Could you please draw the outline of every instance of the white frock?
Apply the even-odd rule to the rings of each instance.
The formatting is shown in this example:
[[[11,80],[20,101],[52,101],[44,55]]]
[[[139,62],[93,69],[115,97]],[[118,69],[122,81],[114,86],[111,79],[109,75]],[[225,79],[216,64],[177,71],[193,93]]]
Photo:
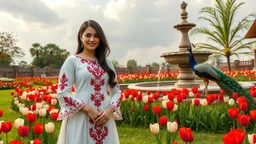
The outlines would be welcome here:
[[[108,84],[109,78],[108,74],[99,65],[97,60],[92,60],[73,55],[68,57],[62,66],[60,71],[58,85],[58,91],[57,96],[61,108],[59,114],[58,120],[63,120],[62,123],[58,140],[58,144],[119,144],[119,140],[117,130],[114,119],[119,120],[123,118],[120,111],[121,95],[121,91],[118,84],[113,88],[109,88]],[[99,110],[100,111],[110,106],[115,110],[113,117],[109,120],[107,124],[103,126],[96,126],[86,113],[79,111],[85,104],[87,104]],[[112,61],[107,60],[107,63],[112,70],[115,70],[111,62]],[[71,94],[72,86],[74,86],[76,91],[75,97]]]

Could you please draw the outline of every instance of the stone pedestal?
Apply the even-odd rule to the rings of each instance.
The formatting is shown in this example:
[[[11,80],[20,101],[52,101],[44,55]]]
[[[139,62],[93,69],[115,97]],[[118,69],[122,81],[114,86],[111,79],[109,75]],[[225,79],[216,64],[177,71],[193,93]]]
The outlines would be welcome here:
[[[178,82],[174,85],[178,88],[184,88],[199,87],[199,83],[198,83],[193,79],[195,79],[195,75],[194,75],[192,70],[189,64],[181,64],[177,65],[179,66],[179,72],[180,72],[178,76]]]

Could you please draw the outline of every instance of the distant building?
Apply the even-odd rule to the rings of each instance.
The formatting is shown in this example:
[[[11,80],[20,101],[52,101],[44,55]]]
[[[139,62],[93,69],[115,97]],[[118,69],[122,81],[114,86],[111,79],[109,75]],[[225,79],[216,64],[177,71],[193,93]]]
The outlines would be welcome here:
[[[245,38],[256,38],[256,18],[249,30],[245,36]],[[256,47],[254,50],[254,70],[256,70]]]

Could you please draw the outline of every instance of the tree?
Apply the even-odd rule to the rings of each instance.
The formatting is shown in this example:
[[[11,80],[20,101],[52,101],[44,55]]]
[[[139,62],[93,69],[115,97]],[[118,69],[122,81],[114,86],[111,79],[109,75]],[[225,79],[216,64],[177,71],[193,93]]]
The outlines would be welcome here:
[[[154,67],[158,67],[159,65],[160,64],[156,62],[152,62],[151,66]]]
[[[9,66],[9,65],[12,61],[12,59],[10,55],[5,53],[0,52],[0,66],[4,67],[5,66]]]
[[[39,57],[40,51],[39,51],[41,47],[42,49],[42,46],[38,43],[34,43],[33,45],[32,43],[32,48],[30,48],[30,53],[32,57],[37,56],[35,57]]]
[[[16,45],[16,44],[18,41],[13,34],[14,33],[6,32],[0,32],[0,56],[1,54],[0,63],[1,63],[0,65],[3,65],[8,66],[13,60],[15,58],[17,59],[23,57],[25,54],[22,49],[17,46]]]
[[[20,61],[19,64],[19,66],[24,67],[26,67],[28,65],[26,61]]]
[[[133,59],[131,59],[127,61],[127,67],[137,67],[138,65],[137,66],[137,61]]]
[[[112,63],[115,68],[121,67],[120,66],[119,62],[115,60],[111,60]]]
[[[248,28],[251,21],[250,18],[254,18],[254,14],[251,14],[242,19],[242,20],[235,23],[235,16],[238,10],[245,3],[236,3],[236,0],[228,0],[225,2],[222,0],[215,0],[215,7],[205,7],[200,10],[200,14],[206,14],[198,18],[206,21],[210,27],[204,27],[196,28],[191,31],[191,35],[201,34],[207,36],[207,39],[211,42],[203,43],[197,43],[198,50],[207,50],[212,51],[215,56],[222,56],[226,57],[228,65],[228,70],[231,70],[230,61],[230,57],[234,55],[235,56],[253,54],[251,53],[252,47],[251,49],[251,44],[255,43],[256,41],[246,41],[242,36],[242,38],[237,34],[241,31]]]
[[[33,47],[30,50],[31,55],[34,57],[33,62],[32,60],[32,65],[38,66],[42,68],[46,66],[49,66],[59,68],[61,67],[65,60],[69,55],[70,53],[64,49],[60,49],[59,46],[50,43],[45,46],[41,46],[40,44],[36,43],[32,44]]]

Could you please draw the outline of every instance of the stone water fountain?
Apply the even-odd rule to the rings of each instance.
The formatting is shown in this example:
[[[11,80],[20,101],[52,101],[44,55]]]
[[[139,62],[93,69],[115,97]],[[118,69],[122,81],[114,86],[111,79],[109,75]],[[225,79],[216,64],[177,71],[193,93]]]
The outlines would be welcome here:
[[[159,87],[159,82],[146,82],[142,83],[130,84],[127,88],[132,89],[143,91],[151,90],[152,92],[155,91],[169,91],[173,88],[186,88],[199,87],[199,91],[203,90],[205,86],[202,82],[195,81],[195,76],[189,64],[189,52],[187,51],[187,47],[191,45],[189,38],[188,32],[194,27],[197,25],[193,23],[189,23],[187,20],[188,16],[188,14],[186,11],[187,4],[183,1],[181,5],[182,12],[181,13],[181,18],[182,20],[180,24],[174,25],[174,28],[181,32],[181,40],[179,46],[179,51],[175,52],[167,52],[162,54],[161,57],[165,58],[166,62],[170,64],[178,64],[179,70],[178,81],[167,81],[161,82]],[[208,58],[212,53],[208,51],[193,51],[194,57],[196,61],[200,63],[204,62],[208,60]],[[214,93],[219,92],[220,88],[214,83],[210,83],[208,89],[208,93]],[[242,82],[244,83],[239,83],[241,84],[243,88],[248,89],[254,84],[250,83]]]
[[[181,13],[181,18],[182,20],[180,24],[174,25],[174,28],[181,32],[181,40],[179,46],[179,51],[175,52],[171,52],[163,53],[160,57],[164,57],[167,63],[174,64],[178,64],[179,69],[178,82],[174,85],[178,88],[184,88],[199,87],[199,83],[198,83],[194,80],[195,76],[189,64],[189,52],[187,51],[187,47],[191,45],[188,34],[189,30],[190,30],[197,25],[193,23],[188,23],[187,18],[188,18],[188,14],[186,11],[187,4],[183,1],[181,5],[182,12]],[[204,62],[208,60],[208,57],[213,53],[206,51],[193,51],[194,57],[197,62]]]

